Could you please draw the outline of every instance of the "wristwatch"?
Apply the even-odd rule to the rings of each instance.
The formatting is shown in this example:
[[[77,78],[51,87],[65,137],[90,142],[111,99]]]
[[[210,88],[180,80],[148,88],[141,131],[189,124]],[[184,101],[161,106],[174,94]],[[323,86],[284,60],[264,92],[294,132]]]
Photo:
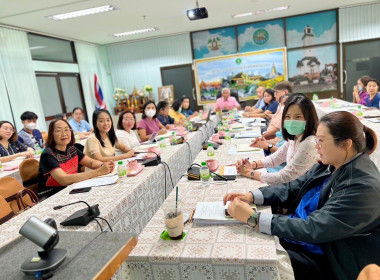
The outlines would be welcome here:
[[[255,209],[254,212],[249,218],[248,217],[247,224],[250,226],[254,228],[257,224],[258,220],[258,214]]]
[[[268,143],[268,147],[267,151],[270,152],[270,151],[273,146],[273,144],[272,143]]]

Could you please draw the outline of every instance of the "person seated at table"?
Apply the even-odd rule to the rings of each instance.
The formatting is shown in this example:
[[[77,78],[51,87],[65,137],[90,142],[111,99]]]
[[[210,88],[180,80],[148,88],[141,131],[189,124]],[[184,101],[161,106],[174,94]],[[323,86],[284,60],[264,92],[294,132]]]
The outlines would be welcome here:
[[[154,132],[157,132],[158,135],[162,135],[167,133],[165,126],[161,124],[157,117],[157,109],[155,104],[154,101],[150,100],[146,102],[143,108],[142,118],[138,123],[137,127],[139,136],[140,136],[141,141],[147,141]]]
[[[93,129],[94,130],[91,126],[87,121],[83,120],[83,109],[79,107],[74,107],[72,115],[72,119],[70,119],[69,123],[75,133],[78,132],[81,139],[85,138],[92,133]]]
[[[136,129],[136,125],[135,116],[134,112],[128,111],[124,111],[120,113],[117,125],[116,135],[119,142],[132,149],[138,148],[140,146],[140,142]],[[118,150],[116,151],[119,153],[122,151]]]
[[[373,79],[372,79],[368,81],[366,88],[369,95],[367,98],[366,102],[367,102],[366,106],[369,107],[374,107],[379,109],[380,96],[379,89],[379,84],[377,80]]]
[[[230,89],[228,88],[223,88],[221,92],[221,97],[217,99],[215,107],[215,110],[231,110],[236,107],[237,109],[241,109],[241,105],[239,104],[235,98],[236,97],[231,96]]]
[[[276,132],[276,137],[272,139],[268,140],[267,140],[263,137],[256,138],[256,139],[252,141],[251,146],[252,147],[260,148],[263,149],[265,157],[275,153],[285,142],[282,135],[282,130],[280,130]],[[272,173],[277,172],[284,168],[286,166],[286,162],[283,163],[275,167],[270,168],[266,168],[269,173]],[[283,105],[288,97],[289,96],[285,95],[280,97],[280,104]]]
[[[57,114],[55,115],[55,119],[59,120],[63,120],[62,119],[67,121],[68,119],[66,114],[64,113],[60,113],[62,114]]]
[[[379,205],[380,197],[380,174],[378,168],[368,156],[375,151],[378,142],[375,132],[361,123],[354,115],[348,112],[340,111],[327,114],[321,118],[317,131],[315,146],[320,156],[321,162],[316,164],[304,175],[288,183],[275,186],[268,186],[253,190],[248,193],[230,193],[225,195],[224,202],[232,201],[227,209],[231,216],[249,225],[263,233],[277,236],[289,255],[296,279],[356,279],[362,269],[369,263],[380,264],[380,209]],[[258,205],[271,205],[273,210],[279,207],[288,209],[286,215],[271,214],[262,212],[256,213],[247,203],[254,203]]]
[[[3,163],[8,162],[18,157],[23,156],[27,158],[32,158],[34,155],[34,150],[31,148],[18,141],[18,136],[14,126],[10,122],[6,121],[0,121],[0,161]]]
[[[39,174],[38,195],[41,200],[49,197],[63,189],[68,185],[88,179],[107,174],[113,171],[114,163],[111,161],[104,163],[86,156],[74,145],[75,141],[74,134],[69,124],[66,120],[54,120],[50,123],[48,133],[47,146],[41,155],[39,167]],[[93,169],[90,172],[78,173],[78,164]]]
[[[157,105],[157,110],[158,112],[157,117],[161,124],[167,128],[168,130],[169,126],[175,124],[175,119],[170,116],[169,115],[169,103],[166,101],[160,101]]]
[[[134,150],[127,146],[123,143],[119,141],[115,133],[112,118],[108,110],[104,109],[100,109],[93,112],[92,123],[94,128],[94,132],[89,136],[85,144],[84,150],[84,154],[92,158],[102,162],[123,160],[134,156]],[[119,149],[124,154],[116,155],[115,157],[115,149]]]
[[[269,114],[273,114],[277,111],[278,105],[279,104],[276,100],[275,96],[274,95],[274,91],[270,89],[266,89],[265,93],[264,94],[264,106],[261,113],[255,112],[257,111],[251,112],[244,112],[243,115],[245,117],[264,118],[265,118],[265,116]]]
[[[265,105],[264,98],[264,94],[266,90],[266,88],[262,86],[261,86],[256,89],[256,93],[259,99],[254,106],[250,107],[251,106],[246,106],[245,108],[245,112],[260,113],[264,112],[263,109],[263,108]]]
[[[34,150],[38,144],[42,150],[45,146],[45,145],[41,132],[37,129],[36,128],[37,124],[36,124],[38,117],[34,112],[26,111],[20,117],[24,128],[19,131],[18,136],[18,141],[33,149]]]
[[[366,105],[367,103],[367,98],[369,95],[369,94],[366,89],[367,84],[370,79],[371,81],[371,77],[369,76],[363,76],[358,79],[357,83],[358,84],[353,87],[353,102],[356,103],[367,106]]]
[[[275,133],[281,129],[281,122],[284,106],[278,106],[278,108],[275,114],[271,116],[267,114],[266,117],[271,120],[270,121],[268,126],[266,132],[263,133],[263,137],[266,139],[271,139],[275,137]],[[277,103],[278,102],[279,102],[280,97],[285,95],[288,94],[292,93],[292,88],[291,84],[287,81],[283,81],[278,83],[274,86],[274,91]]]
[[[190,120],[191,119],[194,117],[198,116],[198,112],[197,111],[193,112],[190,108],[190,98],[186,97],[182,97],[181,102],[181,112],[184,116]]]
[[[183,125],[186,119],[186,118],[181,112],[182,108],[181,107],[181,101],[179,100],[175,100],[172,105],[172,107],[169,111],[169,116],[175,120],[175,124],[182,125]]]
[[[261,160],[250,162],[245,159],[237,162],[237,169],[239,174],[246,177],[271,184],[287,183],[299,177],[307,172],[317,161],[319,157],[315,145],[315,135],[318,123],[318,117],[314,106],[311,100],[302,94],[294,94],[286,100],[282,120],[282,130],[283,138],[286,142],[273,154]],[[273,168],[283,163],[286,162],[286,166],[278,172],[274,173],[255,171],[256,169],[269,167]]]

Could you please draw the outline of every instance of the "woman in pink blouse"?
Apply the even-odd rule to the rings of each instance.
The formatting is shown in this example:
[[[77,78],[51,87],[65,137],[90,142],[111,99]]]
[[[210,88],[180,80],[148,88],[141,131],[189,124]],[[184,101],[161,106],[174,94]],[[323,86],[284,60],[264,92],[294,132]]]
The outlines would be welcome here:
[[[237,161],[237,167],[238,173],[244,176],[267,183],[271,185],[276,185],[289,182],[299,177],[304,174],[318,161],[319,157],[315,145],[315,135],[318,124],[318,117],[313,103],[304,94],[293,94],[286,100],[282,118],[282,131],[283,137],[286,142],[273,154],[262,160],[250,162],[246,160]],[[269,173],[261,171],[255,171],[255,169],[276,167],[286,161],[286,166],[278,172],[273,173]]]

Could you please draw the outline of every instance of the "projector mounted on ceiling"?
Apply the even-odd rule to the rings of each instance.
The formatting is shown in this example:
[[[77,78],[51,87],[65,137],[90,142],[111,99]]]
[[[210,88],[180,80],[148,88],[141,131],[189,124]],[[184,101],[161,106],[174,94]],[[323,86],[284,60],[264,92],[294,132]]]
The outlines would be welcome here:
[[[195,9],[187,10],[187,16],[189,19],[190,20],[197,20],[201,19],[208,18],[208,12],[206,8],[204,7],[199,8],[198,1],[196,1],[196,7]]]

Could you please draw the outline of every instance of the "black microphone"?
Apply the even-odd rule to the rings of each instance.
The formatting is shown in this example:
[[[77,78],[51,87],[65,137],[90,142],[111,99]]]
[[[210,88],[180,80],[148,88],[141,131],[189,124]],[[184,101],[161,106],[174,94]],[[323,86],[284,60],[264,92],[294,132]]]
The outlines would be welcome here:
[[[61,205],[53,207],[54,210],[58,210],[64,207],[75,204],[82,203],[86,204],[88,207],[88,211],[89,215],[94,215],[95,213],[94,211],[88,203],[84,201],[78,201],[76,202],[70,203],[65,205]]]
[[[156,158],[151,159],[147,159],[142,162],[142,165],[147,166],[156,166],[161,163],[161,159],[160,154],[159,156],[156,152],[150,151],[152,152],[147,151],[149,152],[135,152],[135,154],[145,154],[154,153],[156,156]]]
[[[54,211],[70,205],[81,203],[87,204],[87,208],[83,209],[77,211],[62,222],[60,224],[64,226],[85,226],[92,220],[96,217],[100,215],[99,205],[97,204],[90,206],[87,202],[83,201],[79,201],[71,203],[65,205],[61,205],[53,207]]]

